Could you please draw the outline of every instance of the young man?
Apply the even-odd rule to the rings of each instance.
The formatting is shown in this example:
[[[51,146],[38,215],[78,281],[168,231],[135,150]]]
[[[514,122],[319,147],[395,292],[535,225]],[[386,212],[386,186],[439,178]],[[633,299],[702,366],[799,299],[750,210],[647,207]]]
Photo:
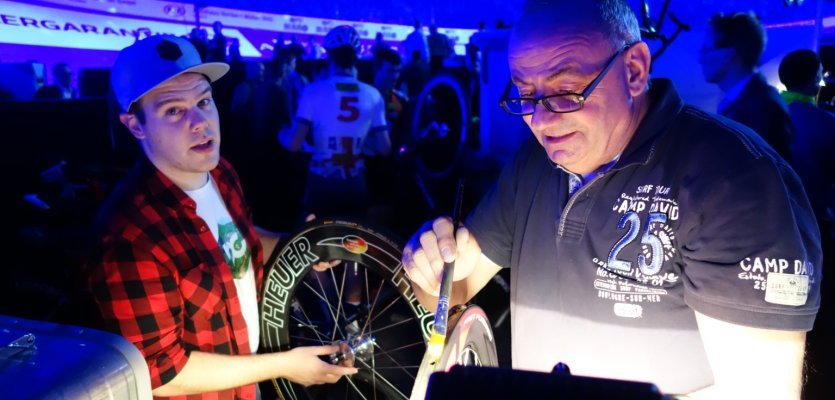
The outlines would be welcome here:
[[[359,81],[356,77],[355,65],[359,48],[359,35],[351,26],[338,26],[330,31],[323,41],[327,50],[331,74],[327,79],[309,84],[302,93],[293,128],[279,132],[279,142],[290,151],[308,150],[312,152],[305,196],[305,205],[308,211],[323,215],[347,214],[364,216],[368,198],[365,176],[364,156],[388,155],[391,150],[385,115],[385,104],[380,94],[374,87]]]
[[[90,286],[107,326],[135,344],[144,355],[150,371],[154,396],[186,398],[256,398],[256,382],[280,376],[305,385],[333,382],[357,370],[324,363],[317,357],[339,351],[337,346],[297,348],[286,352],[256,355],[259,339],[257,294],[263,271],[263,249],[233,168],[219,156],[220,137],[218,116],[210,84],[228,72],[228,65],[221,63],[202,64],[196,49],[186,40],[171,36],[152,36],[120,51],[111,74],[112,88],[123,111],[119,119],[139,142],[144,154],[134,169],[116,189],[101,212],[99,249],[91,264]]]
[[[783,157],[789,158],[789,148],[794,132],[786,107],[775,88],[769,85],[763,76],[756,71],[766,43],[766,33],[757,17],[751,13],[736,13],[731,15],[718,14],[711,19],[709,28],[699,55],[699,60],[706,81],[718,85],[726,96],[718,106],[718,113],[741,123],[751,128],[761,136]]]
[[[444,262],[456,262],[451,304],[466,302],[502,267],[511,268],[512,346],[514,368],[549,371],[563,361],[578,375],[653,382],[665,393],[688,393],[694,398],[723,399],[755,398],[796,399],[800,396],[805,335],[812,327],[819,303],[821,253],[814,218],[802,188],[789,166],[750,129],[683,104],[670,80],[649,80],[650,51],[641,40],[636,17],[624,0],[571,1],[530,1],[511,35],[508,57],[514,90],[502,99],[504,109],[522,117],[533,133],[464,225],[456,230],[448,217],[425,224],[404,249],[403,264],[423,305],[434,309]]]

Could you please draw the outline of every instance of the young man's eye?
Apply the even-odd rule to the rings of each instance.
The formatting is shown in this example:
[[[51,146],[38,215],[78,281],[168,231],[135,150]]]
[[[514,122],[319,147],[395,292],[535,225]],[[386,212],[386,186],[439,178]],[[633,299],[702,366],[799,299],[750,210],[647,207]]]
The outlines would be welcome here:
[[[211,104],[212,103],[212,99],[210,98],[206,98],[199,101],[198,106],[203,107],[205,107]]]
[[[175,116],[181,113],[181,109],[174,107],[170,108],[168,108],[165,113],[167,115],[171,116]]]

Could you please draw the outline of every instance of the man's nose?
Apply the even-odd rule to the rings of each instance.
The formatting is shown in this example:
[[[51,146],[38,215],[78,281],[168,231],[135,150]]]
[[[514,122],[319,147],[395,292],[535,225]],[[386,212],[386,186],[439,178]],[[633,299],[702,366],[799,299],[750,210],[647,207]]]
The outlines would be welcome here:
[[[539,101],[534,105],[533,114],[529,116],[531,129],[535,131],[540,131],[554,125],[562,116],[558,113],[554,113],[547,110]]]
[[[196,133],[206,129],[209,124],[209,111],[205,110],[195,107],[190,112],[192,130]]]

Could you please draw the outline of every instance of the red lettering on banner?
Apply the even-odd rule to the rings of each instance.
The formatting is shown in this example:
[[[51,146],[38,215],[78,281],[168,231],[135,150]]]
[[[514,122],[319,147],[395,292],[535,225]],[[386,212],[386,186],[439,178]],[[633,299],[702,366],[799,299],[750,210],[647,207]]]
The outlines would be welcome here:
[[[90,32],[94,33],[98,33],[97,31],[97,27],[90,25],[82,24],[81,26],[82,28],[84,33]]]
[[[36,19],[32,18],[20,17],[20,21],[22,26],[25,27],[31,25],[35,27],[38,27],[38,22]]]
[[[0,20],[2,20],[3,24],[10,25],[19,26],[18,22],[17,21],[17,17],[3,14],[0,14]]]

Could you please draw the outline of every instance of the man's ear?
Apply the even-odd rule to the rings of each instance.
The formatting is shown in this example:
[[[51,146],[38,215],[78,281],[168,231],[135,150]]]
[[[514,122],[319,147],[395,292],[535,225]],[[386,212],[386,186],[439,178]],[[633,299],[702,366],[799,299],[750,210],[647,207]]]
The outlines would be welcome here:
[[[119,119],[123,125],[125,125],[132,135],[136,138],[141,140],[145,138],[145,134],[143,128],[135,114],[123,113],[119,114]]]
[[[651,64],[651,56],[649,48],[645,42],[638,42],[626,51],[625,62],[627,78],[627,83],[631,97],[636,97],[645,91],[648,83]]]

